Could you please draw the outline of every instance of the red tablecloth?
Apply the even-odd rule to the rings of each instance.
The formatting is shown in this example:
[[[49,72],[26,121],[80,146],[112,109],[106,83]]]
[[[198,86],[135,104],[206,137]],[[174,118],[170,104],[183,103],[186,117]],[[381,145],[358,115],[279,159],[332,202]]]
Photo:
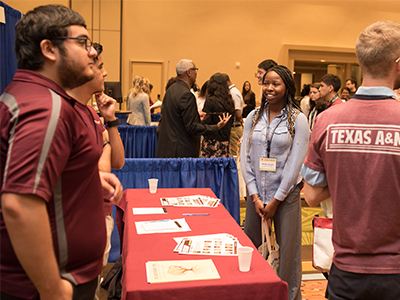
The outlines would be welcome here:
[[[167,207],[168,215],[133,215],[132,207],[161,207],[160,197],[174,197],[200,194],[215,197],[211,189],[204,188],[202,189],[158,189],[157,194],[150,194],[148,189],[126,189],[125,203],[119,204],[125,211],[123,218],[125,222],[123,244],[123,275],[122,279],[123,291],[123,299],[145,300],[156,299],[202,300],[209,299],[227,300],[238,299],[267,300],[288,299],[288,291],[287,284],[279,279],[269,265],[255,248],[250,271],[245,273],[238,271],[238,257],[195,255],[181,255],[172,252],[177,243],[172,238],[177,237],[221,233],[228,233],[236,236],[242,245],[254,247],[250,240],[222,205],[215,208],[201,208]],[[212,259],[222,279],[214,280],[151,284],[147,283],[145,265],[146,261],[181,260],[192,260],[195,259]],[[188,232],[148,234],[137,235],[134,221],[183,218],[182,213],[202,213],[208,212],[210,216],[186,216],[186,221],[192,230]]]

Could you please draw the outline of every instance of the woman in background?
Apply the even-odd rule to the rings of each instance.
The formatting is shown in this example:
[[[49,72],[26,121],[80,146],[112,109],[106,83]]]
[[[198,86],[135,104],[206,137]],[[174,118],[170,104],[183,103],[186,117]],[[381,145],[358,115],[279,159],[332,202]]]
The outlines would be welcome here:
[[[309,133],[307,119],[295,101],[295,83],[291,71],[284,66],[275,66],[267,71],[264,76],[262,89],[263,93],[261,106],[250,113],[245,121],[241,151],[241,158],[242,174],[248,189],[248,195],[246,207],[245,232],[257,248],[261,245],[261,219],[272,219],[274,223],[277,242],[280,248],[280,266],[277,274],[282,280],[287,282],[289,287],[289,300],[301,300],[301,279],[302,275],[301,260],[301,220],[300,185],[302,181],[300,170],[308,149]]]
[[[129,115],[127,120],[127,124],[132,125],[139,125],[143,126],[145,125],[149,126],[151,122],[149,101],[149,97],[150,89],[149,85],[150,83],[148,79],[141,76],[137,76],[133,82],[133,87],[130,92],[128,96],[127,105],[127,110],[132,111]]]
[[[309,107],[310,112],[308,116],[309,127],[311,131],[316,117],[319,113],[320,113],[326,109],[326,105],[327,101],[323,98],[320,97],[320,94],[319,89],[321,85],[320,83],[312,83],[310,87],[310,109]]]
[[[347,87],[343,87],[341,94],[341,96],[342,100],[347,101],[350,99],[351,92],[349,88]]]
[[[255,97],[256,99],[255,94],[251,89],[251,85],[249,81],[245,81],[243,85],[242,91],[242,95],[244,102],[243,110],[242,115],[243,118],[246,118],[249,113],[254,109],[255,109],[256,102]]]
[[[233,115],[235,109],[233,100],[228,88],[226,80],[223,74],[217,73],[212,75],[208,83],[206,99],[204,103],[203,110],[207,115],[203,122],[205,124],[218,124],[223,116],[224,112]],[[233,119],[231,117],[226,126],[214,133],[204,136],[201,147],[201,157],[230,157],[230,147],[229,140]]]

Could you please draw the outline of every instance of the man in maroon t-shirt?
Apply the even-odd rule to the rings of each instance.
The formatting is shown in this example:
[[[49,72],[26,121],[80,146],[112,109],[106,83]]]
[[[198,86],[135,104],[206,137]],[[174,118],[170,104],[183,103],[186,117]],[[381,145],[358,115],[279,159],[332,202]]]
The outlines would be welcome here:
[[[335,250],[326,293],[327,298],[332,300],[347,299],[375,299],[396,300],[400,299],[400,184],[400,104],[392,89],[400,83],[400,24],[392,21],[381,21],[367,27],[359,36],[356,43],[356,52],[363,76],[363,83],[356,92],[355,96],[342,105],[335,106],[321,113],[314,124],[309,149],[302,170],[302,174],[305,180],[304,195],[308,204],[314,206],[331,196],[333,205],[333,223],[332,242]]]
[[[71,9],[57,5],[39,6],[28,13],[17,23],[15,48],[19,67],[13,81],[5,90],[0,100],[1,144],[0,152],[1,180],[0,236],[1,240],[0,265],[0,299],[8,299],[93,299],[98,275],[101,271],[106,236],[102,203],[103,195],[102,189],[114,194],[116,201],[122,194],[122,188],[117,178],[111,174],[99,172],[97,164],[101,154],[102,137],[89,111],[82,109],[87,106],[67,95],[65,91],[83,84],[93,78],[93,59],[97,54],[91,45],[84,19]]]

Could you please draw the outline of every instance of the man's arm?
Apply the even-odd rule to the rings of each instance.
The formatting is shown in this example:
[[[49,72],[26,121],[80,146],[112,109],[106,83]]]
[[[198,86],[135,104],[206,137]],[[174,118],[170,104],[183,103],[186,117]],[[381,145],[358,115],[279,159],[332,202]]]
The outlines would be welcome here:
[[[102,187],[103,189],[103,194],[105,198],[109,198],[110,203],[111,202],[115,202],[119,201],[122,196],[123,192],[123,188],[122,185],[119,180],[114,174],[100,171],[99,173]]]
[[[10,193],[3,193],[1,197],[2,212],[6,226],[14,251],[20,263],[40,294],[40,299],[44,300],[51,299],[66,299],[71,300],[73,292],[71,283],[61,278],[53,247],[52,238],[48,215],[45,201],[41,198],[35,195],[26,195]]]
[[[314,207],[318,205],[321,202],[329,198],[330,196],[330,192],[328,186],[322,187],[317,186],[313,186],[309,184],[305,181],[304,184],[304,188],[303,192],[304,194],[305,200],[309,206]]]
[[[111,167],[115,169],[120,169],[124,166],[125,160],[125,156],[123,144],[120,137],[117,126],[108,128],[104,138],[105,142],[109,141],[111,146]],[[115,114],[115,109],[116,101],[112,98],[103,93],[96,96],[96,101],[101,114],[103,117],[105,122],[108,121],[112,121],[116,119]]]
[[[110,173],[111,171],[111,155],[112,151],[110,141],[109,143],[108,133],[106,129],[103,133],[103,150],[101,156],[99,160],[98,167],[99,165],[99,171],[107,172]]]
[[[243,122],[242,117],[242,112],[239,108],[239,110],[235,110],[234,112],[235,120],[241,123]]]

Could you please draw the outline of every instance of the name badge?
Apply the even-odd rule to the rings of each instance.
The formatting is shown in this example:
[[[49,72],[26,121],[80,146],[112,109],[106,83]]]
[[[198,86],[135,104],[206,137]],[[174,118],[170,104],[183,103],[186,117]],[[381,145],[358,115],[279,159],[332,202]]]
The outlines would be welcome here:
[[[267,171],[276,172],[276,159],[274,158],[260,158],[260,162],[259,167],[260,165],[260,171]]]

